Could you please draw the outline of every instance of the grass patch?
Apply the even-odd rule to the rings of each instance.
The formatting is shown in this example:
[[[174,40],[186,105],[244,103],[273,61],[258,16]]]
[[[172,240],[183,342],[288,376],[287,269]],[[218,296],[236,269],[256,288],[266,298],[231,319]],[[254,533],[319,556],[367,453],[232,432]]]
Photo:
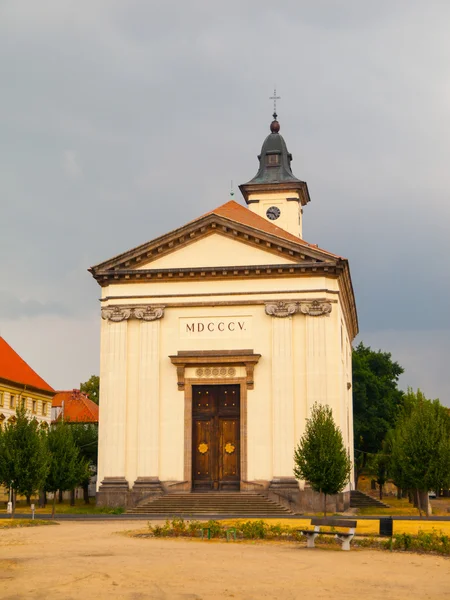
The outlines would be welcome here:
[[[358,514],[366,516],[378,515],[379,516],[419,516],[419,511],[406,499],[399,499],[392,497],[385,497],[382,501],[389,505],[389,508],[367,507],[358,509]],[[440,516],[448,516],[449,514],[447,510],[450,506],[450,498],[438,498],[440,499],[431,500],[431,504],[433,515]]]
[[[0,519],[0,529],[22,528],[27,527],[34,527],[52,525],[58,525],[60,524],[53,521],[45,520],[33,519],[35,520],[27,519]]]
[[[56,503],[56,515],[59,514],[122,514],[125,510],[122,508],[98,507],[94,504],[86,505],[82,499],[76,501],[75,506],[70,505],[69,501],[65,501],[61,503]],[[45,514],[51,514],[52,510],[52,501],[48,502],[45,508],[39,508],[37,500],[32,501],[36,506],[35,513],[36,515]],[[16,502],[16,513],[24,514],[29,513],[31,516],[31,507],[24,501]],[[1,509],[0,510],[0,514],[6,514],[6,507]]]

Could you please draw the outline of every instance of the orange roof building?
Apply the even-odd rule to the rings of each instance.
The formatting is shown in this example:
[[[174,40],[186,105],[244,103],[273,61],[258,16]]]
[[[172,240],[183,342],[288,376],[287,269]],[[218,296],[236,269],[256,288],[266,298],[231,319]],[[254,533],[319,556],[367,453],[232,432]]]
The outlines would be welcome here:
[[[31,415],[40,421],[51,423],[51,403],[55,392],[53,388],[29,366],[25,360],[0,336],[0,426],[8,420],[15,418],[15,412],[19,403],[23,403]]]
[[[76,388],[70,391],[58,391],[53,398],[52,409],[52,421],[58,421],[62,420],[74,423],[83,423],[98,424],[99,407],[85,394]]]
[[[322,499],[294,477],[293,454],[315,402],[329,406],[341,431],[346,449],[353,460],[352,381],[351,344],[358,332],[358,320],[348,259],[306,241],[303,236],[303,214],[311,200],[306,182],[297,178],[291,170],[292,157],[281,134],[276,114],[258,156],[258,170],[254,178],[239,186],[244,202],[232,200],[159,237],[124,252],[89,269],[101,288],[101,328],[98,504],[129,507],[149,495],[176,492],[258,491],[298,512],[322,509]],[[349,506],[351,481],[342,494],[330,500],[329,510],[341,510]],[[175,167],[166,189],[178,187]],[[154,218],[158,219],[158,204],[165,201],[154,199]]]

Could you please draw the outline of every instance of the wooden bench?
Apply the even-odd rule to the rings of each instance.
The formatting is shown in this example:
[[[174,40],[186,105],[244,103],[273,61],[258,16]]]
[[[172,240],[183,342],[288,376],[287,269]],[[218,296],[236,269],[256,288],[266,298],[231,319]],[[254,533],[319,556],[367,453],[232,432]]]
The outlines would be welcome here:
[[[320,518],[311,518],[311,524],[315,528],[312,530],[297,530],[303,535],[307,536],[307,548],[315,548],[315,540],[318,535],[333,535],[342,543],[342,550],[350,550],[350,543],[355,534],[355,530],[358,522],[345,519],[328,518],[324,517]],[[322,526],[333,527],[348,528],[348,532],[321,531]]]

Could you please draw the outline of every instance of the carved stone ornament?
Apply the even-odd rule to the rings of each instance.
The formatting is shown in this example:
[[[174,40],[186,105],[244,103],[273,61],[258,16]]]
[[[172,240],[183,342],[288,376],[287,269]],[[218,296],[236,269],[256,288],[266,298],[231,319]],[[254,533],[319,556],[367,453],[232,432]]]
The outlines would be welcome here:
[[[134,314],[135,318],[146,321],[151,321],[162,318],[164,315],[164,307],[157,307],[148,305],[146,306],[138,307],[134,309]]]
[[[320,302],[315,300],[310,303],[300,303],[300,312],[307,315],[312,316],[320,316],[324,315],[328,316],[331,313],[332,307],[331,303],[327,302]]]
[[[164,315],[164,306],[140,305],[139,306],[129,307],[118,306],[110,307],[105,307],[101,309],[101,313],[102,319],[108,320],[114,322],[121,322],[121,321],[135,318],[136,319],[146,321],[151,321],[162,318]]]
[[[273,303],[269,303],[265,305],[265,310],[266,314],[273,316],[282,318],[287,317],[297,312],[297,303],[293,302],[288,303],[281,301]]]
[[[311,316],[329,316],[332,309],[332,305],[330,302],[314,300],[309,302],[289,302],[279,301],[271,303],[266,303],[265,307],[265,311],[268,315],[280,318],[284,318],[292,315],[296,313],[300,313]]]
[[[120,322],[124,320],[128,320],[130,317],[132,312],[130,308],[125,308],[116,306],[112,307],[102,308],[101,313],[102,319],[111,321],[116,322]]]

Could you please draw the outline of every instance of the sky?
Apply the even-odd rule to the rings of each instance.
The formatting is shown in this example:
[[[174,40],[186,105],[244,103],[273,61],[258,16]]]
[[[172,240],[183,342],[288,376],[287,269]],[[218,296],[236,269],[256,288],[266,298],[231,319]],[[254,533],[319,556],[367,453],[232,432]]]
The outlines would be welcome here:
[[[256,175],[258,154],[271,122],[273,88],[276,84],[281,132],[293,157],[293,174],[307,182],[312,201],[304,210],[304,239],[349,259],[359,315],[360,335],[354,340],[387,352],[405,368],[400,387],[412,386],[450,406],[450,271],[448,258],[450,249],[450,35],[450,4],[445,0],[281,0],[276,3],[263,0],[164,0],[1,0],[0,5],[0,70],[2,74],[0,105],[0,334],[55,389],[72,389],[99,371],[100,289],[86,269],[175,228],[229,200],[231,179],[236,187]],[[244,203],[238,190],[234,199]]]

